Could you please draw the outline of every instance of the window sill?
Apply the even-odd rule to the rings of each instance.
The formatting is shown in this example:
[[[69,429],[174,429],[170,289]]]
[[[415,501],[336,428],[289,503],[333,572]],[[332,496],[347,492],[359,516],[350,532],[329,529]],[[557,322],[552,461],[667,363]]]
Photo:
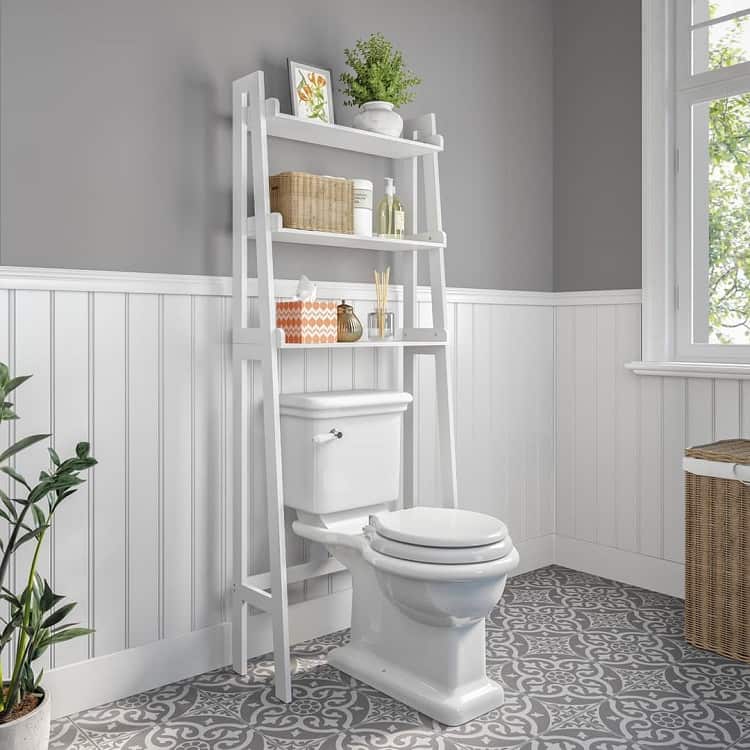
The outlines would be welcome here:
[[[649,362],[635,361],[624,364],[627,369],[638,375],[669,377],[724,379],[738,380],[743,379],[750,379],[750,364],[738,363],[671,362]]]

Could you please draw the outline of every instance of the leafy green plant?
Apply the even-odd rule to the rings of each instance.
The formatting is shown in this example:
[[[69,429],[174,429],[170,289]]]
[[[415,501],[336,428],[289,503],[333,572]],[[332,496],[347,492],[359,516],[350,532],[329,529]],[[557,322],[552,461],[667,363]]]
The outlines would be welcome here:
[[[9,460],[24,450],[50,437],[46,434],[36,434],[22,438],[0,453],[0,470],[13,479],[22,496],[12,497],[0,488],[0,516],[8,525],[8,537],[0,540],[0,600],[8,605],[7,617],[0,618],[0,698],[0,724],[13,718],[13,711],[27,695],[39,693],[44,669],[34,672],[34,663],[51,645],[92,633],[91,629],[64,622],[75,606],[75,602],[62,603],[65,597],[53,592],[49,583],[37,573],[40,551],[47,531],[60,504],[85,481],[78,475],[98,463],[90,454],[89,443],[78,442],[75,456],[62,461],[53,448],[48,448],[51,461],[50,471],[41,470],[37,483],[33,485],[9,464]],[[13,403],[8,400],[9,395],[31,376],[11,377],[7,365],[0,362],[0,423],[18,419]],[[26,573],[24,587],[20,592],[13,592],[5,583],[11,561],[21,546],[32,543],[33,551]],[[2,672],[2,656],[5,648],[14,648],[11,659],[12,671],[6,680]]]
[[[416,76],[405,68],[402,53],[394,49],[391,43],[380,32],[372,34],[366,41],[358,40],[353,49],[345,49],[346,62],[355,73],[344,72],[339,78],[344,87],[340,91],[347,97],[346,106],[359,106],[371,101],[384,101],[392,103],[395,107],[413,101],[415,95],[411,89],[421,83],[421,79]]]

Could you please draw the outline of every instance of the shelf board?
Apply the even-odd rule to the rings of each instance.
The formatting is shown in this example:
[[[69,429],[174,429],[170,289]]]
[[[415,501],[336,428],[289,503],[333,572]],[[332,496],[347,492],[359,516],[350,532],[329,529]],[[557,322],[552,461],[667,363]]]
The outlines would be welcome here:
[[[274,213],[271,217],[272,240],[276,242],[366,250],[401,252],[418,250],[439,249],[445,246],[445,235],[441,231],[435,240],[428,234],[413,238],[397,239],[382,238],[374,236],[368,237],[357,235],[285,228],[281,224],[281,215]],[[247,233],[250,238],[254,238],[256,234],[254,217],[249,217],[247,223]]]
[[[340,349],[379,348],[426,348],[443,347],[447,346],[447,342],[438,340],[432,341],[406,340],[396,338],[388,340],[370,340],[366,339],[348,343],[344,342],[317,344],[305,344],[289,343],[285,342],[278,345],[278,349]]]
[[[443,150],[442,136],[430,136],[431,142],[410,140],[371,132],[341,125],[332,125],[298,118],[278,111],[278,100],[270,99],[266,101],[267,132],[270,136],[381,157],[399,159],[423,156],[438,153]]]

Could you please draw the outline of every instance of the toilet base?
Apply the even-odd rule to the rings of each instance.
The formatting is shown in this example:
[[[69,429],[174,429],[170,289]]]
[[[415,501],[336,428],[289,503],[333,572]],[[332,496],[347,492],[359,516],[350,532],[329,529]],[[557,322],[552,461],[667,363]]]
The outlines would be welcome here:
[[[441,691],[439,686],[426,684],[423,675],[416,675],[398,664],[390,662],[356,643],[334,649],[328,656],[328,662],[340,670],[448,726],[459,725],[500,706],[504,700],[504,694],[501,686],[486,676],[449,692]]]

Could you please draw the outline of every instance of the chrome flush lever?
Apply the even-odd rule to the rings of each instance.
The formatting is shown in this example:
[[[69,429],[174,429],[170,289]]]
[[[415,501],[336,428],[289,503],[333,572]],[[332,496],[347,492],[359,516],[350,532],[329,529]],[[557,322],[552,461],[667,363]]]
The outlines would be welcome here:
[[[333,428],[327,433],[320,434],[313,436],[312,440],[315,445],[320,445],[339,439],[343,438],[343,433],[335,428]]]

